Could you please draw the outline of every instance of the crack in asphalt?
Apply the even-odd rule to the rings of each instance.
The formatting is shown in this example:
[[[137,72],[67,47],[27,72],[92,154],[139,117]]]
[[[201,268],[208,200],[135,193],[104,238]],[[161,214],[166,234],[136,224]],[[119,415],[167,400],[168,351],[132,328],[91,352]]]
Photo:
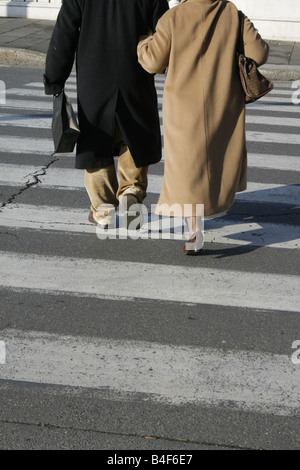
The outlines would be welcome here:
[[[20,189],[15,193],[10,196],[7,200],[7,201],[2,202],[0,206],[0,211],[1,213],[1,209],[5,207],[14,202],[14,200],[24,192],[30,188],[31,188],[41,183],[39,177],[44,176],[45,176],[47,171],[55,162],[59,160],[59,157],[55,157],[54,158],[55,154],[54,153],[50,156],[54,157],[47,165],[46,165],[42,167],[34,173],[32,174],[28,174],[26,177],[29,179],[25,182],[25,186]]]

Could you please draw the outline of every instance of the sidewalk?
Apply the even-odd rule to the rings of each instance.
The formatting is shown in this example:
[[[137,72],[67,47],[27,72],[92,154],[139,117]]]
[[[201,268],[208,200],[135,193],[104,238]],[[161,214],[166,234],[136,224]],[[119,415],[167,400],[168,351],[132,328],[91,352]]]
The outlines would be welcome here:
[[[55,22],[46,20],[15,18],[8,18],[0,17],[0,64],[36,66],[44,67],[45,55],[47,52],[49,42]],[[268,76],[271,80],[296,80],[300,79],[300,43],[279,41],[268,41],[270,46],[270,54],[268,62],[262,69]]]

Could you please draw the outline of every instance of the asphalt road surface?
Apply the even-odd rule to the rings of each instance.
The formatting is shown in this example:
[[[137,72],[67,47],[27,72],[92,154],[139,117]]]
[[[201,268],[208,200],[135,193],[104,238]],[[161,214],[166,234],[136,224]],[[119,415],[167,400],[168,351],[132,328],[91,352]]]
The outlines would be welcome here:
[[[0,110],[0,345],[0,449],[82,449],[181,452],[222,449],[299,449],[300,355],[300,284],[299,279],[300,217],[300,106],[292,102],[292,82],[276,82],[274,92],[247,108],[247,135],[249,156],[248,189],[237,196],[235,204],[224,218],[205,221],[205,245],[201,257],[183,257],[183,241],[162,236],[159,231],[143,229],[137,239],[128,236],[100,239],[95,227],[88,222],[89,202],[84,186],[84,173],[74,169],[74,155],[54,155],[51,134],[52,98],[43,96],[42,70],[0,66],[2,88]],[[148,196],[145,202],[151,221],[151,207],[157,200],[163,176],[162,162],[150,168]],[[66,89],[76,108],[76,80],[72,74]],[[165,76],[158,76],[156,80],[160,113]]]

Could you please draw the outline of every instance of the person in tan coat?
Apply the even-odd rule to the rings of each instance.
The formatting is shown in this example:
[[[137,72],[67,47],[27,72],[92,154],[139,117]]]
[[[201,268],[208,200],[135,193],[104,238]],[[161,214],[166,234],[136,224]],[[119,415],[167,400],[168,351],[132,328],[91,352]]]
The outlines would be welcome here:
[[[232,2],[215,0],[182,0],[178,6],[166,12],[159,21],[155,33],[141,40],[138,45],[138,59],[143,68],[151,74],[167,72],[164,91],[163,106],[164,143],[165,155],[165,171],[161,193],[155,212],[162,215],[170,215],[169,207],[173,215],[186,216],[192,239],[201,231],[201,216],[197,227],[197,205],[204,204],[204,216],[213,216],[226,212],[234,202],[236,193],[245,190],[247,185],[247,159],[245,125],[245,100],[238,73],[236,55],[239,33],[239,17],[237,8]],[[245,16],[244,29],[244,39],[245,55],[255,60],[259,66],[267,61],[269,48],[249,19]],[[190,254],[201,249],[204,240],[200,237],[194,246],[191,242],[185,252]],[[189,208],[188,214],[184,208]]]

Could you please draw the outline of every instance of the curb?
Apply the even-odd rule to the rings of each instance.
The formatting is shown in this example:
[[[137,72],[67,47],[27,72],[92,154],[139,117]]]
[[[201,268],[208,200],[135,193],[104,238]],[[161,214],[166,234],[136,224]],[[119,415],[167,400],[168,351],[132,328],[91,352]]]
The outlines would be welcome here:
[[[29,51],[25,49],[20,49],[6,48],[0,47],[0,65],[13,65],[33,67],[39,67],[44,68],[45,66],[46,54],[33,51]]]
[[[24,49],[19,49],[0,47],[0,65],[13,65],[45,68],[46,53],[37,52]],[[281,65],[271,64],[266,64],[260,68],[261,73],[271,80],[278,81],[291,81],[300,80],[300,66]]]
[[[271,80],[276,81],[291,81],[300,80],[300,66],[280,65],[270,64],[266,64],[260,68],[259,67],[259,71],[264,75]]]

